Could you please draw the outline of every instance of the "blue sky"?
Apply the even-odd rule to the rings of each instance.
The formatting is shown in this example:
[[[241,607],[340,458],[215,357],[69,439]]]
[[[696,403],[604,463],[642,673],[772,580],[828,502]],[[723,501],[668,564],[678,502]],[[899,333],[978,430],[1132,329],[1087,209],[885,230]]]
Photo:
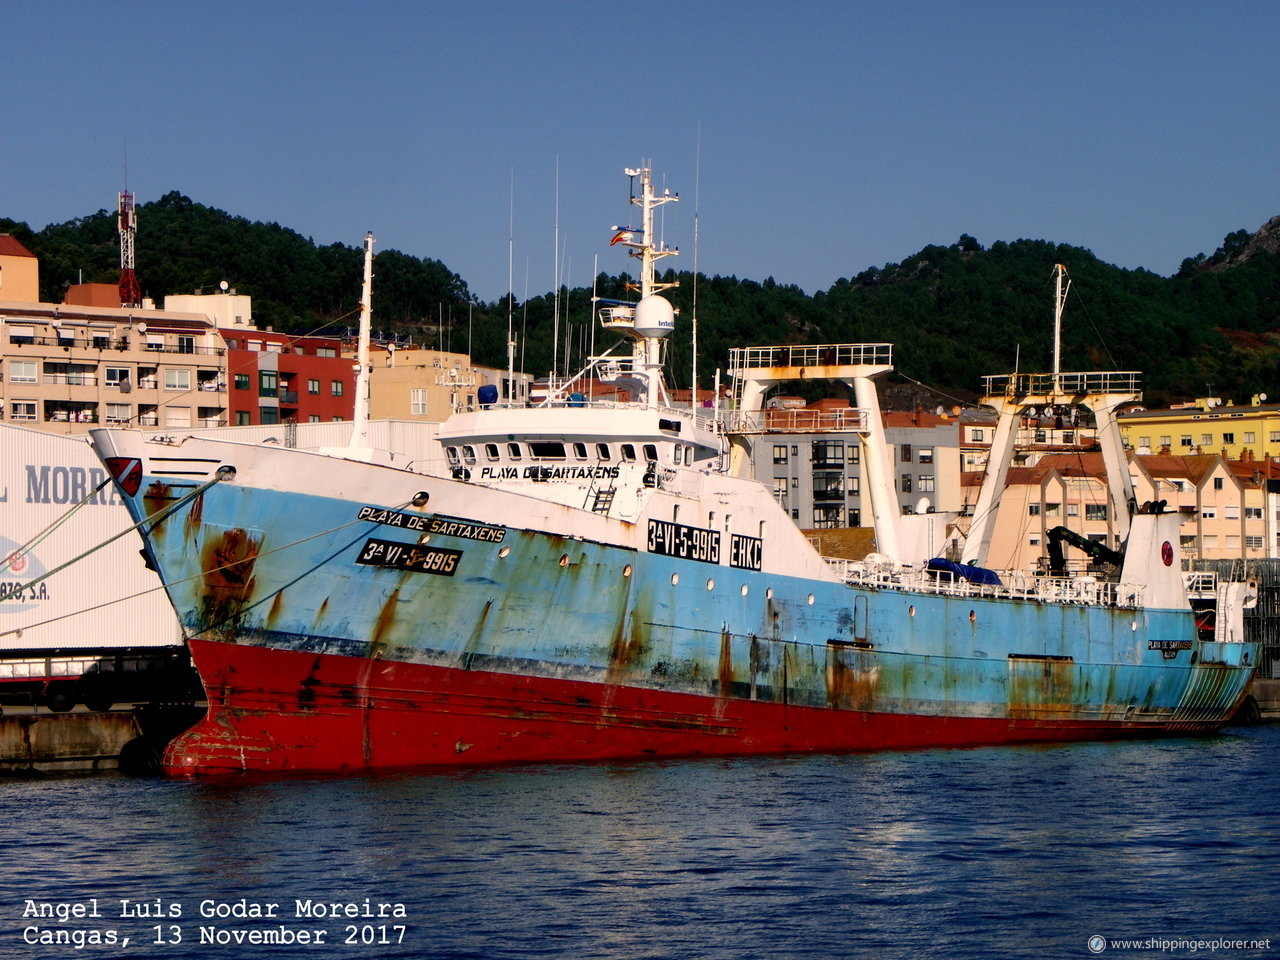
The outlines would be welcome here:
[[[682,251],[674,266],[693,267],[695,214],[701,272],[797,284],[808,292],[969,232],[984,244],[1027,237],[1085,246],[1107,262],[1167,274],[1235,229],[1253,230],[1280,211],[1280,2],[1272,0],[1074,2],[697,2],[653,4],[548,0],[449,2],[80,2],[0,2],[6,53],[0,215],[40,227],[113,206],[126,178],[141,203],[172,190],[249,219],[278,222],[318,241],[356,245],[372,229],[379,247],[440,259],[486,301],[507,291],[509,219],[514,214],[514,292],[543,293],[555,280],[557,166],[562,280],[587,285],[594,267],[616,274],[631,264],[609,241],[609,227],[630,218],[623,167],[647,163],[682,202],[665,208],[664,237]]]

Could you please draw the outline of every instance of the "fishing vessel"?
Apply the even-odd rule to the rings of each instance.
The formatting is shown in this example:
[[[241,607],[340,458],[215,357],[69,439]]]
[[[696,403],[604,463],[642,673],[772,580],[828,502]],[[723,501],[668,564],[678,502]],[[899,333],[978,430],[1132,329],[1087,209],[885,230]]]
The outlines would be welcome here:
[[[117,482],[183,627],[208,698],[208,716],[169,745],[163,764],[170,774],[200,776],[256,771],[341,771],[522,762],[825,751],[1064,740],[1212,731],[1225,722],[1246,693],[1258,652],[1241,634],[1250,585],[1186,580],[1176,553],[1181,515],[1132,500],[1118,440],[1106,454],[1117,475],[1109,489],[1124,537],[1107,570],[992,571],[981,565],[1015,422],[1028,405],[1073,404],[1094,408],[1104,444],[1119,436],[1104,426],[1117,404],[1136,395],[1136,374],[1051,373],[988,378],[990,398],[1002,413],[989,476],[959,563],[947,561],[898,508],[874,380],[892,368],[892,346],[883,343],[740,348],[731,357],[739,402],[727,411],[674,405],[663,382],[663,346],[675,320],[653,265],[675,252],[654,239],[654,209],[676,198],[655,192],[648,169],[630,169],[641,225],[612,237],[640,261],[638,299],[598,304],[601,323],[620,340],[576,376],[552,381],[542,402],[526,406],[489,390],[477,410],[456,414],[439,429],[440,457],[411,462],[365,445],[359,414],[350,448],[314,450],[110,429],[92,431],[93,446]],[[840,379],[852,384],[878,552],[861,562],[825,559],[745,465],[767,393],[775,384],[797,378]],[[368,326],[372,240],[367,240],[363,314]],[[588,385],[601,382],[615,389],[603,400]]]

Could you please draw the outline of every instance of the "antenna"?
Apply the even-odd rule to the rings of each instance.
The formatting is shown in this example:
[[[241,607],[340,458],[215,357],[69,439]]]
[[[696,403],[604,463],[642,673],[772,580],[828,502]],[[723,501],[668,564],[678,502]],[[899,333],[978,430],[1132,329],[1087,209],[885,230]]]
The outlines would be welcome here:
[[[551,374],[554,381],[558,370],[559,325],[560,311],[560,268],[559,264],[560,250],[559,223],[559,157],[557,154],[555,163],[554,224],[553,277],[554,283],[553,308],[553,361]]]
[[[120,261],[119,294],[122,308],[141,308],[141,297],[140,286],[135,275],[134,244],[136,229],[136,217],[133,193],[126,189],[118,195],[118,228],[120,243]]]
[[[508,300],[507,323],[507,367],[508,371],[507,388],[507,399],[510,403],[515,398],[514,355],[515,342],[513,338],[513,249],[514,217],[514,167],[512,167],[510,177],[509,222],[508,255]]]
[[[692,267],[693,271],[691,315],[692,331],[691,411],[696,419],[698,383],[698,325],[697,302],[698,279],[699,227],[700,164],[701,121],[698,122],[695,157],[695,172]]]

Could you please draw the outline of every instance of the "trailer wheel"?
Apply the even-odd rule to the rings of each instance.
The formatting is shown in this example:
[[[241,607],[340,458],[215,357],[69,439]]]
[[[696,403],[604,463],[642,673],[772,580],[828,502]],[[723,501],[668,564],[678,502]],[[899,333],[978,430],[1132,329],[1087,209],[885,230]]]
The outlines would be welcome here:
[[[71,711],[75,705],[76,701],[72,695],[63,691],[55,691],[46,695],[44,699],[44,704],[51,712],[58,713],[65,713]]]
[[[114,704],[114,700],[111,699],[109,695],[101,694],[86,699],[85,703],[88,709],[95,712],[105,712],[110,711]]]

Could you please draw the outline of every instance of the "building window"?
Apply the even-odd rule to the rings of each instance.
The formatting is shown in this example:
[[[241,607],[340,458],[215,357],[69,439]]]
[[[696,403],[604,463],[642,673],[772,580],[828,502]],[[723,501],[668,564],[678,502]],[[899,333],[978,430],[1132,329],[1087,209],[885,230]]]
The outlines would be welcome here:
[[[10,381],[18,383],[37,383],[37,364],[33,361],[9,360]]]
[[[1079,505],[1076,503],[1068,503],[1066,509],[1066,515],[1069,517],[1077,517],[1079,514]]]
[[[935,479],[933,475],[920,475],[917,477],[918,483],[918,491],[922,493],[932,493],[935,489]]]
[[[278,397],[278,372],[269,370],[259,371],[259,397]]]
[[[307,384],[307,391],[309,395],[319,395],[321,388],[319,379],[308,379]]]
[[[1213,435],[1205,433],[1201,435],[1201,445],[1206,447],[1212,445],[1213,441]]]
[[[902,493],[912,493],[912,475],[908,473],[905,473],[900,475],[900,489]]]
[[[106,423],[128,423],[132,415],[131,404],[106,403]]]
[[[843,526],[844,510],[843,506],[814,506],[814,527],[820,529],[831,529]]]
[[[1160,446],[1167,447],[1171,446],[1171,435],[1163,435],[1159,437]]]
[[[843,442],[814,441],[812,445],[812,457],[814,465],[818,467],[826,466],[839,467],[843,465],[845,454]]]
[[[1189,448],[1193,446],[1193,439],[1191,435],[1182,435],[1180,438],[1180,443],[1182,447]]]
[[[776,500],[785,507],[788,493],[788,482],[786,477],[775,477],[773,480],[773,492]]]
[[[1028,506],[1028,512],[1029,516],[1041,516],[1041,505],[1038,503],[1030,503]]]
[[[1269,434],[1269,442],[1276,443],[1280,443],[1280,431],[1271,431]]]
[[[900,444],[900,461],[904,463],[908,463],[912,462],[913,456],[912,444]]]
[[[177,335],[178,353],[187,354],[193,354],[195,351],[195,340],[194,336],[188,335]]]
[[[1240,519],[1240,505],[1224,505],[1224,518],[1230,520],[1236,520]]]
[[[971,428],[970,437],[971,442],[984,442],[984,430],[980,428]]]
[[[1090,503],[1085,505],[1085,520],[1106,521],[1108,514],[1108,509],[1106,504],[1100,504]]]
[[[259,407],[260,423],[265,425],[269,424],[273,425],[279,423],[279,409],[276,407],[264,407]]]
[[[316,357],[322,357],[333,358],[337,356],[336,348],[324,347],[318,347],[316,350]]]
[[[344,395],[344,382],[341,380],[331,380],[331,395],[335,397],[339,397]]]
[[[1256,443],[1256,436],[1255,432],[1245,432],[1243,435],[1243,443],[1248,444],[1252,444]]]
[[[238,373],[234,375],[234,385],[236,389],[243,390],[248,390],[250,387],[250,378],[248,374]]]
[[[1045,516],[1050,517],[1056,517],[1060,516],[1061,504],[1059,503],[1045,503]]]
[[[1235,443],[1235,437],[1234,432],[1223,432],[1223,445],[1230,445]]]
[[[191,423],[190,407],[166,405],[164,408],[164,427],[189,427]]]
[[[413,388],[410,393],[410,409],[411,415],[421,416],[427,414],[427,392],[425,388]]]
[[[1216,519],[1217,514],[1216,507],[1212,506],[1206,506],[1202,508],[1201,513],[1202,518],[1207,519]]]
[[[1264,543],[1264,538],[1260,536],[1245,536],[1245,547],[1249,550],[1259,550],[1263,549]]]
[[[1149,436],[1142,436],[1138,438],[1139,442],[1139,446],[1143,448],[1150,448],[1150,440]]]
[[[1263,513],[1262,508],[1250,507],[1244,507],[1245,520],[1254,519],[1259,520],[1263,519]]]
[[[116,367],[109,366],[104,368],[104,382],[106,386],[119,388],[123,384],[128,383],[130,376],[130,368]]]
[[[10,416],[13,421],[35,421],[37,418],[37,405],[36,401],[15,400],[11,402],[10,409]]]
[[[849,497],[855,497],[859,495],[860,491],[860,478],[856,476],[850,476],[846,478],[846,491]]]
[[[163,351],[165,347],[165,337],[161,334],[149,334],[146,334],[146,340],[144,348],[149,351]]]
[[[924,464],[930,464],[934,462],[934,450],[930,447],[923,447],[918,450],[917,458],[919,463]]]
[[[860,459],[860,447],[856,444],[850,444],[848,448],[848,464],[858,464]]]
[[[843,474],[836,472],[814,473],[813,480],[813,501],[818,502],[829,502],[844,499],[844,479]]]
[[[1213,480],[1213,489],[1216,491],[1220,491],[1224,489],[1224,478],[1220,477],[1215,477]]]
[[[190,391],[191,373],[190,369],[177,369],[167,368],[164,372],[164,389],[168,391]]]
[[[787,445],[773,445],[773,463],[778,464],[783,464],[787,463]]]

